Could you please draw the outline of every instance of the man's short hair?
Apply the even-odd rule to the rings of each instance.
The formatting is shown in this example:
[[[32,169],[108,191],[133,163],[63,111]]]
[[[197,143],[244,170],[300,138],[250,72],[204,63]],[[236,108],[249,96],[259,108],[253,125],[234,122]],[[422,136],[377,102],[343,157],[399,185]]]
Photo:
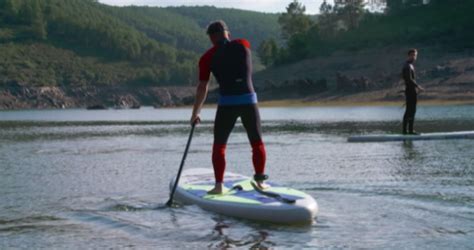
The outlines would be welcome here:
[[[224,33],[224,31],[228,31],[228,27],[225,22],[221,20],[217,20],[209,24],[207,28],[207,32],[205,32],[209,35],[217,34],[221,33],[220,34]]]
[[[409,50],[408,51],[408,55],[410,55],[416,53],[417,53],[417,49],[413,48]]]

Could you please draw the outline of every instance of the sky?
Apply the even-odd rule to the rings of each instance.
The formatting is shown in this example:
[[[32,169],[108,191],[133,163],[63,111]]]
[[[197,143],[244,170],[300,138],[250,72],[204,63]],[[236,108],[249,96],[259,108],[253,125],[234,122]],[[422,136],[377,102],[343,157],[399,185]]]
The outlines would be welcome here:
[[[123,6],[130,5],[161,6],[159,7],[174,6],[195,6],[210,5],[218,7],[234,8],[264,12],[270,12],[274,13],[279,12],[285,12],[288,5],[292,0],[99,0],[99,2],[110,5]],[[306,10],[308,14],[315,14],[319,12],[319,7],[323,0],[299,0],[299,2],[306,6]]]

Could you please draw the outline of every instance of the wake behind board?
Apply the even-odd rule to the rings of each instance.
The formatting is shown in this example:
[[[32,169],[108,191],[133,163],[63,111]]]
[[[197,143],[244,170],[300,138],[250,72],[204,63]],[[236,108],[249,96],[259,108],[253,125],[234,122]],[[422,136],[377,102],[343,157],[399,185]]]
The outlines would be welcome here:
[[[401,134],[383,135],[370,135],[352,136],[348,138],[348,142],[377,142],[396,141],[400,141],[423,140],[435,140],[458,139],[474,139],[474,131],[463,131],[459,132],[453,132],[431,133],[424,133],[417,135],[405,135]]]
[[[233,173],[225,173],[224,182],[225,189],[223,194],[219,195],[210,195],[206,193],[214,187],[214,174],[212,169],[196,168],[192,169],[184,170],[175,193],[175,199],[180,202],[186,204],[195,204],[206,210],[229,216],[247,219],[277,223],[291,224],[310,223],[314,220],[318,211],[318,206],[315,200],[309,195],[301,191],[293,189],[269,182],[271,187],[263,191],[268,195],[263,194],[261,190],[255,190],[251,183],[252,179],[249,177]],[[174,178],[170,184],[170,189],[174,182]],[[241,190],[234,187],[241,187]]]

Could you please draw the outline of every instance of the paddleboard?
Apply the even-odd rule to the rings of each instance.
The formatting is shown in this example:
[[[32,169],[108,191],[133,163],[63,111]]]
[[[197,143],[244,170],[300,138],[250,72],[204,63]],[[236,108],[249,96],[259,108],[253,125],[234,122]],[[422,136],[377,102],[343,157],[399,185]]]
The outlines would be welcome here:
[[[224,179],[224,183],[225,189],[223,194],[219,195],[210,195],[206,193],[214,187],[214,174],[212,169],[198,168],[184,170],[182,174],[174,196],[176,201],[185,204],[194,204],[206,210],[229,216],[252,220],[263,221],[275,223],[291,224],[312,223],[318,212],[318,205],[314,198],[307,194],[301,191],[279,185],[273,182],[267,182],[271,187],[263,190],[258,189],[255,185],[252,185],[252,178],[238,174],[226,172]],[[175,179],[173,178],[170,183],[170,191],[174,183]]]
[[[430,133],[422,133],[418,135],[389,134],[387,135],[368,135],[352,136],[348,138],[348,142],[379,142],[394,141],[429,140],[435,140],[458,139],[474,139],[474,131],[462,131],[458,132],[452,132]]]

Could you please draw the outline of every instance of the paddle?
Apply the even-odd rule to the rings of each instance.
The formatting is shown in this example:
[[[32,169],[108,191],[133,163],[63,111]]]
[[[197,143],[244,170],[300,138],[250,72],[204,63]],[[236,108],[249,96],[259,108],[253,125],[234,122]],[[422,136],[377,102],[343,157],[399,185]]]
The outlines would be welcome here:
[[[196,123],[193,123],[191,129],[187,143],[182,159],[178,173],[174,183],[173,188],[170,194],[169,200],[167,201],[166,205],[170,207],[172,205],[173,201],[173,197],[179,181],[180,177],[185,161],[191,142],[192,138]]]
[[[270,192],[265,191],[261,189],[252,181],[251,180],[251,184],[254,189],[255,190],[259,193],[268,197],[274,198],[275,199],[284,203],[290,204],[294,204],[296,201],[296,200],[283,197],[280,195],[276,193]]]
[[[228,194],[232,192],[233,191],[242,191],[243,189],[244,188],[240,185],[236,185],[234,186],[225,193],[226,194]]]

